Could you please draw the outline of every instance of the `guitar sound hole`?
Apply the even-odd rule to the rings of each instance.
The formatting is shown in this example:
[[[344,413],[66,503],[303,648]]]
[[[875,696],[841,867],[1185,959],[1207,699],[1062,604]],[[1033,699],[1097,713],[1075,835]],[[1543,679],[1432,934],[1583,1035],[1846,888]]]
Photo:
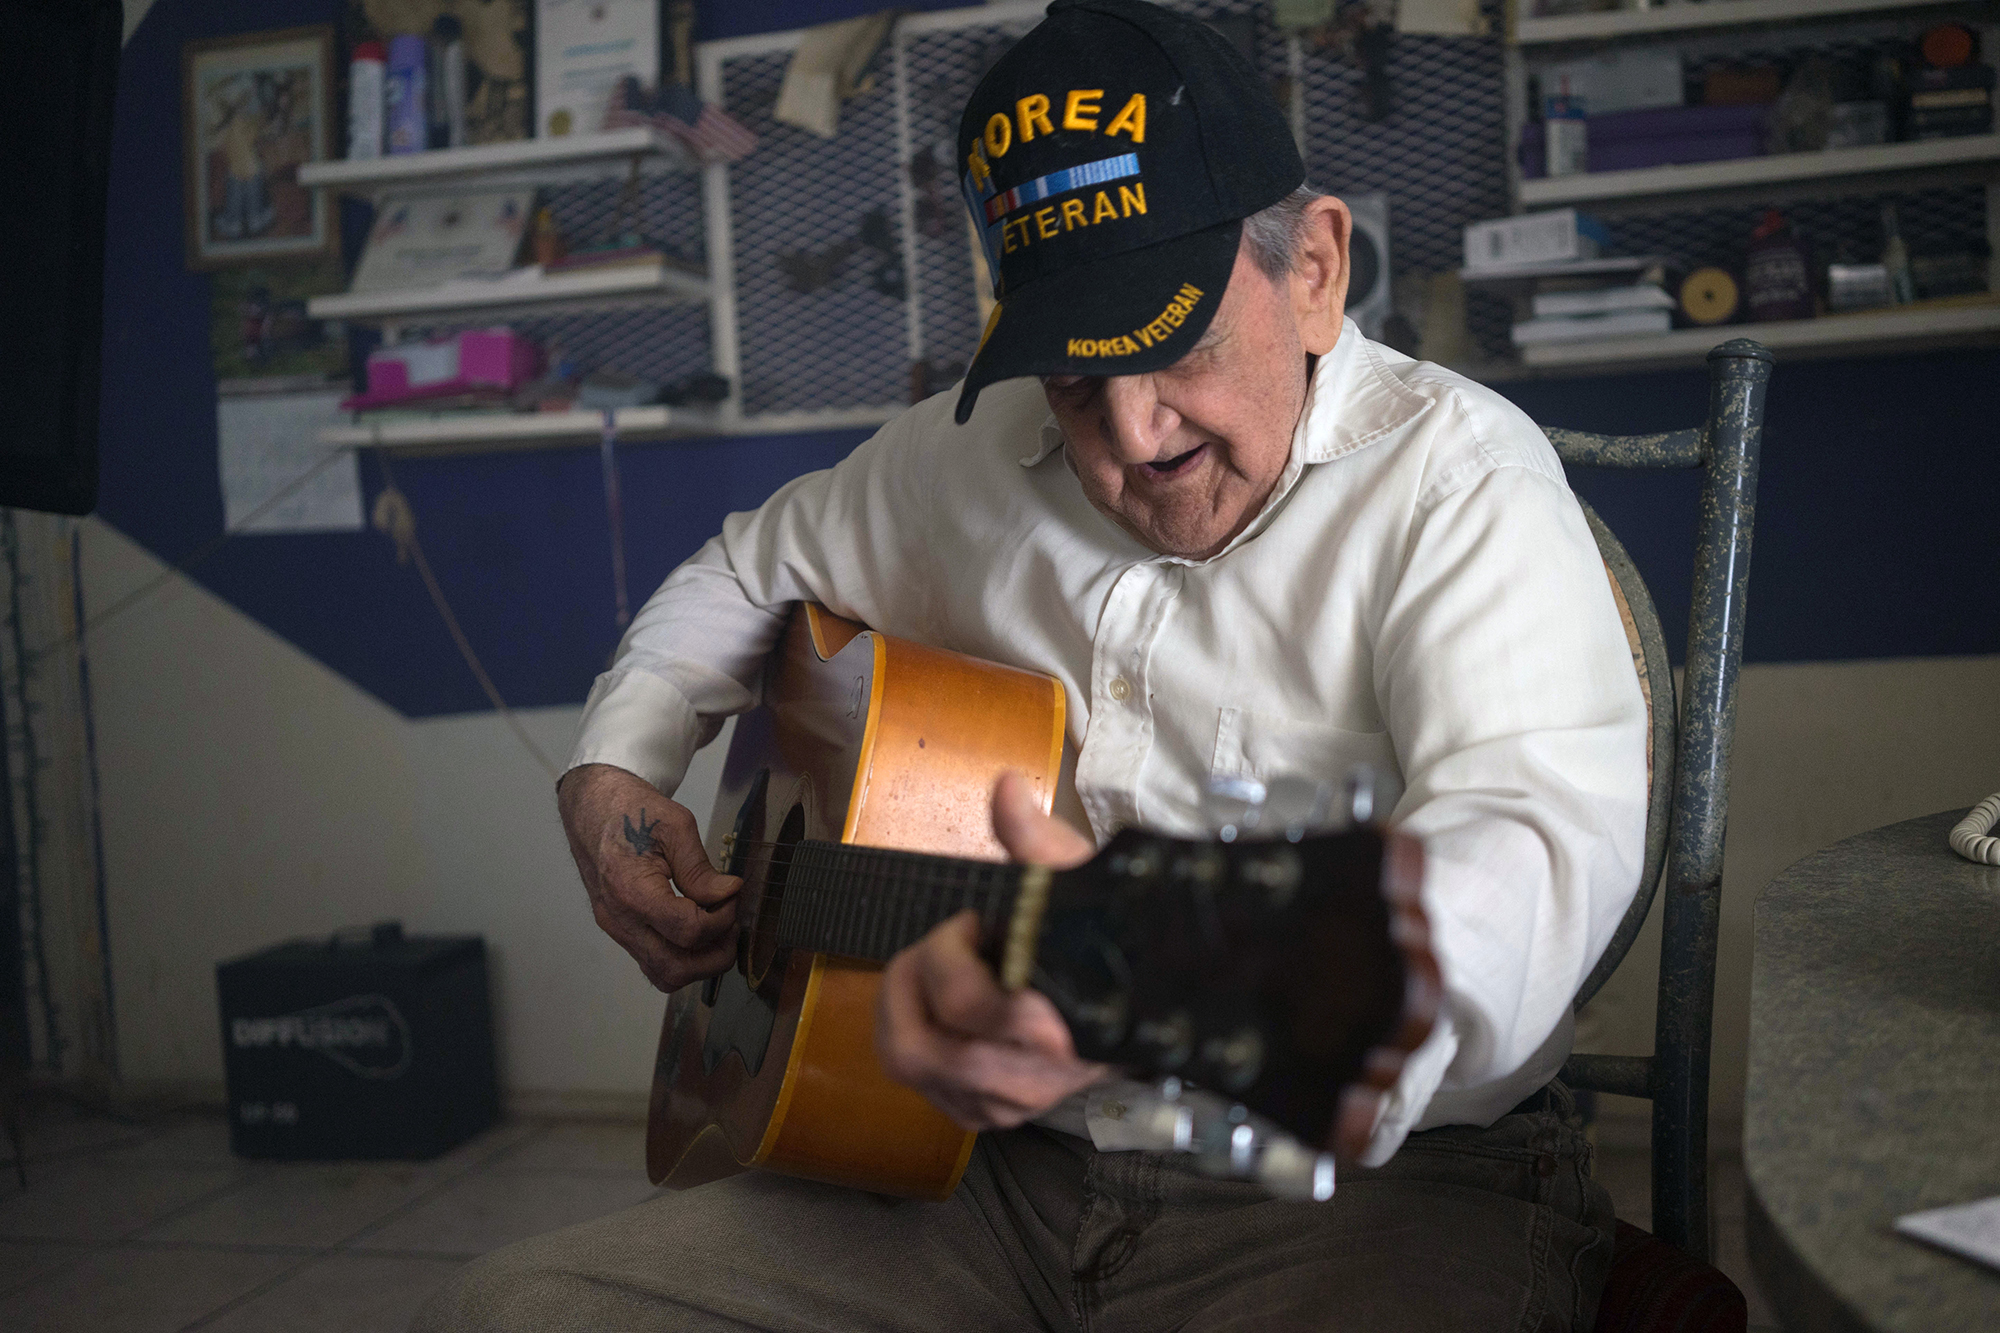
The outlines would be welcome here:
[[[792,851],[804,837],[805,813],[803,805],[793,805],[773,841],[762,889],[750,932],[748,955],[749,982],[753,988],[761,988],[764,979],[778,955],[778,929],[782,913],[785,883]]]

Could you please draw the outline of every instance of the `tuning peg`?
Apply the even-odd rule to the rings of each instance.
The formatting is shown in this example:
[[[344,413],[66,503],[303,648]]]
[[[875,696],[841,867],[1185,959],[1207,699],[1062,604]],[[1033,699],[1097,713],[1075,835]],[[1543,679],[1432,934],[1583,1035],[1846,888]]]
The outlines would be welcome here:
[[[1377,799],[1377,778],[1372,766],[1361,764],[1351,769],[1345,782],[1343,812],[1354,826],[1375,822]]]
[[[1252,776],[1210,776],[1204,795],[1202,813],[1205,820],[1222,842],[1233,842],[1243,833],[1257,829],[1261,825],[1267,794],[1266,784]]]
[[[1303,776],[1286,776],[1272,779],[1268,785],[1262,823],[1266,828],[1282,831],[1290,841],[1299,841],[1310,831],[1327,826],[1336,795],[1333,786],[1324,780]]]
[[[1287,1136],[1279,1135],[1267,1139],[1253,1177],[1275,1196],[1323,1203],[1334,1196],[1336,1185],[1335,1160],[1331,1154],[1311,1151]]]

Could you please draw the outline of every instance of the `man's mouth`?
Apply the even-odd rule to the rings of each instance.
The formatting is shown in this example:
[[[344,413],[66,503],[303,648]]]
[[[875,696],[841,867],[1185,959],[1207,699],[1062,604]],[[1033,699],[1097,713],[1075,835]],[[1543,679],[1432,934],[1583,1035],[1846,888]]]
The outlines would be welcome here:
[[[1170,459],[1136,465],[1141,474],[1152,479],[1164,479],[1185,471],[1206,452],[1207,447],[1205,443]]]

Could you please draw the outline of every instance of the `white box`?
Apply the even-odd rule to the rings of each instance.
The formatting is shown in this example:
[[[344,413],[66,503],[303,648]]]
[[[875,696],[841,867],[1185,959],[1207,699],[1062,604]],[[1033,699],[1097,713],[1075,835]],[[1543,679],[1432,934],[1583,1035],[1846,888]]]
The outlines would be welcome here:
[[[1468,224],[1464,230],[1464,265],[1467,270],[1491,270],[1597,258],[1609,238],[1601,224],[1572,208]]]
[[[535,138],[601,132],[610,95],[622,77],[632,74],[649,91],[660,81],[660,0],[536,0]]]
[[[1658,51],[1630,51],[1546,66],[1538,71],[1543,99],[1562,98],[1581,101],[1586,114],[1596,116],[1622,111],[1683,105],[1685,98],[1681,57],[1675,50]]]
[[[1544,121],[1546,174],[1551,177],[1585,174],[1588,170],[1588,120],[1581,118],[1549,118]]]

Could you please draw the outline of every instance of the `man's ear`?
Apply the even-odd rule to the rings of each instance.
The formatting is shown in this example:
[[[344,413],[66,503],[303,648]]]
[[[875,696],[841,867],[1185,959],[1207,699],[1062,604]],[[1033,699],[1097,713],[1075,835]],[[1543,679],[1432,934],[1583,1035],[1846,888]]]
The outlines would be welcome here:
[[[1349,247],[1352,225],[1350,213],[1342,200],[1324,195],[1308,204],[1302,223],[1300,242],[1290,280],[1291,301],[1304,349],[1312,355],[1323,355],[1332,350],[1341,332],[1349,277]]]

